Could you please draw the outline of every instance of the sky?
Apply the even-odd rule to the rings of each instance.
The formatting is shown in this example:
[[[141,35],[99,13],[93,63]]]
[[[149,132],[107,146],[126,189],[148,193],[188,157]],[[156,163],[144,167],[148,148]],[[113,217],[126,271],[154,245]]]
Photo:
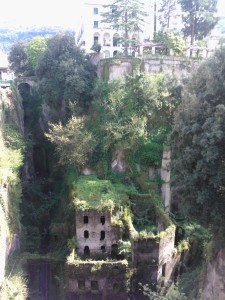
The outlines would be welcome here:
[[[41,25],[45,26],[54,25],[77,28],[79,25],[80,20],[82,3],[85,1],[83,0],[65,0],[61,1],[53,0],[9,0],[11,1],[4,0],[0,0],[1,16],[0,21],[0,25],[4,24],[11,25],[22,26]],[[225,16],[225,0],[218,0],[218,15]],[[154,0],[143,0],[149,2]]]

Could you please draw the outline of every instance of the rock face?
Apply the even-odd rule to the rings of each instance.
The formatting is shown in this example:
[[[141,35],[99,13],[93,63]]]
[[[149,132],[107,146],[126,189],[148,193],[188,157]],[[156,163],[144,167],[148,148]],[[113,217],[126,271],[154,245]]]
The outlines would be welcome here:
[[[206,279],[204,285],[203,292],[201,298],[205,300],[224,300],[225,298],[225,248],[224,248],[219,251],[215,260],[209,263],[208,262],[207,270],[207,274]]]
[[[7,151],[4,142],[3,134],[2,134],[4,126],[5,120],[5,109],[10,108],[11,115],[10,116],[14,123],[18,126],[19,130],[23,132],[23,115],[21,111],[19,106],[16,106],[14,97],[11,89],[9,88],[4,89],[0,87],[0,147],[1,151],[0,170],[0,232],[0,284],[3,280],[5,275],[5,268],[7,264],[9,256],[16,250],[20,249],[20,243],[18,235],[19,233],[19,216],[9,212],[12,207],[12,204],[15,199],[10,194],[10,188],[9,179],[13,172],[10,166],[10,164],[6,164],[7,157],[4,153]],[[18,227],[16,231],[10,227],[12,219],[17,223]],[[15,208],[15,204],[13,207]]]
[[[131,170],[128,164],[125,160],[124,151],[122,149],[118,149],[117,152],[116,150],[112,159],[111,168],[112,170],[118,172],[123,172]]]

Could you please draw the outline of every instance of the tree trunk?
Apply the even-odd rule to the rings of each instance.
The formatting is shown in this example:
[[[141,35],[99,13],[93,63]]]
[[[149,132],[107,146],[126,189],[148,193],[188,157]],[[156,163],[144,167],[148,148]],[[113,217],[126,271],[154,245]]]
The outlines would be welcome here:
[[[128,56],[128,45],[129,47],[128,40],[128,25],[127,12],[125,12],[125,56]]]

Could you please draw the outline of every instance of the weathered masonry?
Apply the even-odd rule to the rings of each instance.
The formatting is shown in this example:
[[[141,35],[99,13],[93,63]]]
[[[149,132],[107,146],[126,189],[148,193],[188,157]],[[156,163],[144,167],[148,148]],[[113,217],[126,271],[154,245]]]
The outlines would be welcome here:
[[[83,300],[88,300],[92,299],[101,300],[115,300],[113,299],[127,300],[127,278],[126,274],[128,265],[126,261],[110,262],[105,261],[93,262],[86,262],[76,261],[73,263],[67,264],[66,269],[68,274],[69,282],[69,295],[70,299]]]
[[[108,211],[104,211],[100,212],[93,209],[83,211],[78,211],[76,214],[76,229],[77,247],[77,251],[78,255],[93,256],[96,254],[100,253],[108,255],[114,255],[119,241],[121,239],[122,235],[119,225],[112,226],[111,221],[112,214]]]

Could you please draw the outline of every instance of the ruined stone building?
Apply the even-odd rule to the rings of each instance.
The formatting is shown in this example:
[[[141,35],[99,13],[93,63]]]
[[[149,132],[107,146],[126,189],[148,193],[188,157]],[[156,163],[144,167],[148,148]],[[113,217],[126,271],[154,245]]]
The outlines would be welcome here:
[[[104,211],[100,212],[94,209],[91,209],[76,213],[76,226],[77,248],[77,253],[80,255],[93,256],[96,254],[103,254],[115,256],[115,251],[118,246],[118,242],[122,237],[120,227],[117,225],[112,226],[111,222],[111,218],[112,214],[108,211]]]
[[[157,231],[144,234],[137,231],[133,225],[131,217],[126,210],[126,205],[123,206],[121,201],[118,206],[111,209],[101,208],[102,198],[105,193],[112,195],[112,186],[108,187],[104,186],[104,180],[98,180],[101,187],[102,195],[97,193],[99,199],[93,202],[89,202],[89,207],[85,208],[82,192],[76,194],[79,201],[75,200],[76,211],[75,215],[76,233],[76,252],[80,259],[68,262],[66,267],[68,274],[70,299],[96,299],[100,300],[127,299],[146,299],[140,291],[139,283],[148,284],[152,289],[156,291],[168,285],[169,281],[174,279],[179,269],[179,265],[181,261],[181,253],[175,252],[175,239],[176,227],[165,213],[152,205],[147,198],[133,199],[129,199],[133,202],[132,214],[138,216],[149,210],[149,215]],[[121,241],[126,240],[130,240],[131,250],[130,256],[122,255],[120,249]],[[94,192],[89,191],[89,194],[95,196]],[[96,184],[95,193],[98,188]],[[83,206],[79,207],[81,202]]]

